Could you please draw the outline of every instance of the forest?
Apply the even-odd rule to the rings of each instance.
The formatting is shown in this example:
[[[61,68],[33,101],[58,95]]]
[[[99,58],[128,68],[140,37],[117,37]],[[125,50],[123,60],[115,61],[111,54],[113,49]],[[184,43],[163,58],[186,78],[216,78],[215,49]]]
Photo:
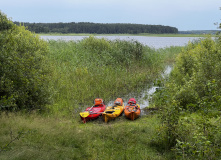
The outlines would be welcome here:
[[[63,22],[57,23],[38,23],[18,22],[13,22],[17,25],[23,25],[29,29],[27,30],[29,30],[36,33],[81,33],[102,34],[133,34],[146,33],[159,34],[174,33],[174,34],[178,33],[178,29],[174,27],[159,25],[150,25],[138,24],[110,23],[99,23],[81,22],[77,23],[73,22],[69,23],[61,23]]]

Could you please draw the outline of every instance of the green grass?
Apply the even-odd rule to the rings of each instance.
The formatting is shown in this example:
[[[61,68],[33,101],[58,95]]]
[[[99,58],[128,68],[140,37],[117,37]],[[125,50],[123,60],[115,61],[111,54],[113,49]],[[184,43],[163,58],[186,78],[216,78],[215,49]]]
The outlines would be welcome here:
[[[165,155],[160,154],[151,144],[153,137],[158,134],[157,128],[160,124],[160,123],[156,116],[149,116],[143,117],[134,121],[130,121],[122,117],[107,124],[103,123],[98,120],[84,124],[78,121],[72,120],[74,119],[63,118],[43,117],[35,114],[29,115],[11,113],[7,115],[5,114],[1,114],[0,146],[3,146],[11,141],[11,137],[16,136],[18,131],[27,132],[21,138],[12,142],[5,151],[0,152],[0,159],[79,159],[88,159],[92,160],[107,159],[146,159],[166,159]]]
[[[55,113],[61,113],[68,114],[72,112],[83,110],[87,106],[92,105],[93,100],[98,97],[102,98],[107,102],[111,100],[114,100],[118,97],[122,97],[130,93],[135,93],[140,92],[157,78],[164,68],[166,61],[173,59],[175,55],[181,51],[181,47],[173,47],[165,49],[156,50],[140,44],[136,42],[118,41],[109,41],[105,39],[97,39],[93,37],[77,42],[71,41],[67,42],[63,41],[49,41],[50,53],[48,57],[52,71],[51,76],[51,86],[53,86],[54,94],[52,95],[53,103],[49,108]]]
[[[160,121],[156,115],[143,116],[135,121],[131,121],[122,116],[106,124],[101,119],[83,124],[80,119],[79,112],[92,105],[93,100],[98,97],[102,98],[107,102],[131,93],[133,95],[141,91],[151,83],[155,81],[168,63],[172,63],[177,54],[181,51],[182,47],[174,47],[156,50],[132,41],[110,41],[103,39],[97,39],[93,37],[77,42],[53,41],[49,41],[49,47],[50,53],[47,57],[48,66],[51,71],[50,76],[50,86],[53,94],[51,96],[51,105],[47,106],[48,111],[41,114],[35,113],[26,114],[21,112],[9,113],[2,112],[0,118],[0,138],[0,159],[72,159],[87,159],[91,160],[106,159],[149,159],[154,160],[169,159],[171,152],[165,153],[161,150],[157,149],[155,142],[158,138],[159,132],[164,133],[160,128]]]

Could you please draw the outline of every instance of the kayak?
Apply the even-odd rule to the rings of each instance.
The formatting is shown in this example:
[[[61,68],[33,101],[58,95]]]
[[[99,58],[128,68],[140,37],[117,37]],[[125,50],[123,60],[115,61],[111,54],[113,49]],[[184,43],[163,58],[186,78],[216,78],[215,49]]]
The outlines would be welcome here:
[[[134,120],[139,117],[141,112],[140,107],[137,103],[137,107],[133,106],[126,106],[124,110],[124,113],[126,117],[132,120]]]
[[[85,123],[88,121],[93,120],[99,118],[100,114],[101,116],[102,114],[105,110],[106,107],[105,104],[104,104],[102,99],[99,100],[102,101],[97,103],[96,100],[95,98],[94,104],[95,102],[94,106],[90,107],[88,107],[84,110],[86,111],[80,112],[80,116],[84,124]]]
[[[102,115],[104,120],[106,123],[110,120],[114,119],[122,114],[122,113],[124,109],[124,104],[122,98],[118,98],[114,101],[114,105],[112,106],[108,106],[105,111],[104,111]]]
[[[125,107],[124,112],[125,115],[128,119],[133,120],[137,119],[139,117],[141,113],[140,106],[139,104],[136,104],[136,100],[132,98],[131,98],[128,103]]]

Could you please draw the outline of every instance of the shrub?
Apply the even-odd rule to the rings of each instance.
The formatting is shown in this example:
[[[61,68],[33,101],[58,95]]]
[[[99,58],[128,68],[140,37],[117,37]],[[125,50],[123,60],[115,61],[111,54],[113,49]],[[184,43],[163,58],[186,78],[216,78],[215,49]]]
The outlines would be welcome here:
[[[162,110],[161,115],[163,125],[166,129],[167,134],[164,140],[164,144],[175,151],[176,158],[185,159],[219,159],[221,154],[219,147],[220,137],[220,118],[216,118],[220,116],[221,98],[221,83],[220,79],[221,73],[220,69],[221,65],[220,38],[216,41],[209,37],[195,43],[189,43],[187,47],[178,55],[174,68],[167,82],[165,82],[164,88],[154,96],[155,104],[157,105],[161,105]]]
[[[170,81],[167,85],[174,93],[173,95],[175,99],[179,101],[183,109],[187,109],[189,105],[196,104],[194,111],[201,109],[200,102],[203,97],[208,97],[209,93],[207,92],[211,92],[211,86],[211,82],[215,82],[216,87],[213,87],[214,90],[219,96],[220,92],[221,83],[220,79],[221,73],[219,69],[221,65],[220,58],[221,56],[219,44],[214,42],[211,38],[207,38],[196,44],[189,44],[187,50],[183,51],[178,57],[176,61],[176,65],[172,74]]]
[[[48,53],[47,43],[40,39],[22,26],[17,27],[12,25],[5,15],[1,13],[0,18],[4,20],[4,26],[0,27],[6,29],[0,32],[0,48],[1,52],[0,57],[0,109],[4,108],[33,109],[40,108],[48,103],[49,94],[48,85],[48,81],[47,76],[48,72],[46,60],[44,55]]]
[[[14,26],[12,21],[9,20],[5,14],[0,11],[0,31],[8,30],[9,29],[13,28],[13,26]]]

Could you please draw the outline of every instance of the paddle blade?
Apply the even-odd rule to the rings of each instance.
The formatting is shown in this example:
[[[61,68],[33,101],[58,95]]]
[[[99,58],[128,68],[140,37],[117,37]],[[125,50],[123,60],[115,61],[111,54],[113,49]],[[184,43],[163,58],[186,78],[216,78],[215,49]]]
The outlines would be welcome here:
[[[89,116],[91,114],[87,111],[85,112],[80,112],[80,116],[84,118]]]

